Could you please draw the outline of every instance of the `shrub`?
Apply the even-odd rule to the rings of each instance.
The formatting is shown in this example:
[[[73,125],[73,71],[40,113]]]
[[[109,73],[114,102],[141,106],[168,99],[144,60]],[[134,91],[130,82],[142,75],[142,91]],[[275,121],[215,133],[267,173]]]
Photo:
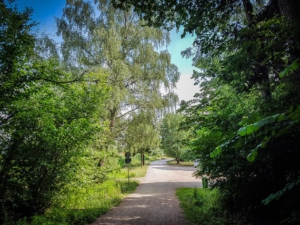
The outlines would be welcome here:
[[[201,189],[195,188],[180,188],[176,190],[176,194],[180,201],[180,205],[183,209],[187,219],[194,225],[200,224],[203,225],[223,225],[228,224],[226,217],[226,213],[221,205],[219,200],[220,194],[218,189],[208,190]]]

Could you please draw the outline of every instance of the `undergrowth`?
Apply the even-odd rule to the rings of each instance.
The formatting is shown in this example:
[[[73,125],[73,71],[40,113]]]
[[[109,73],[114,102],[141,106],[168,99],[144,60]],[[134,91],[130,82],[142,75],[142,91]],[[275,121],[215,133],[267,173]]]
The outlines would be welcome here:
[[[117,206],[126,195],[135,191],[135,190],[138,185],[138,181],[131,179],[128,180],[128,166],[129,168],[129,178],[144,177],[147,171],[147,166],[153,159],[146,156],[145,161],[146,166],[140,167],[140,157],[136,156],[132,158],[132,164],[127,164],[123,163],[123,158],[119,160],[119,169],[114,169],[108,174],[106,174],[106,180],[98,183],[96,182],[85,182],[83,178],[77,185],[71,183],[56,196],[53,200],[51,207],[49,207],[43,215],[38,215],[31,218],[25,218],[15,223],[7,223],[4,225],[83,225],[90,224],[102,215],[108,212],[112,207]]]
[[[219,200],[220,194],[218,189],[208,190],[201,188],[180,188],[176,190],[176,195],[180,201],[180,205],[183,209],[187,219],[189,220],[192,225],[223,225],[228,224],[225,213],[222,209],[221,204],[220,206]]]
[[[39,215],[32,218],[30,223],[26,218],[16,224],[19,225],[85,225],[91,223],[97,219],[97,218],[106,213],[114,206],[117,206],[125,195],[134,191],[138,185],[137,181],[119,181],[108,180],[101,184],[99,184],[88,187],[74,189],[73,193],[69,193],[69,196],[64,198],[63,201],[58,202],[65,205],[54,205],[46,211],[44,215]]]
[[[178,165],[176,160],[171,160],[167,162],[168,165],[181,166],[193,166],[193,161],[186,161],[182,162],[182,160]]]

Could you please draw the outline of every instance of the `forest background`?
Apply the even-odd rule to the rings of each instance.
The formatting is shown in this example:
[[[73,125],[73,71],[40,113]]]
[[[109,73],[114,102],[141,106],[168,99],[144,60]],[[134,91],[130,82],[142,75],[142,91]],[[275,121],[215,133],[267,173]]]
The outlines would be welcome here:
[[[63,41],[59,47],[47,36],[37,37],[32,32],[31,10],[27,9],[20,13],[17,8],[9,7],[12,1],[1,1],[1,100],[1,156],[0,160],[1,194],[1,220],[8,222],[43,213],[52,204],[63,204],[56,199],[60,191],[71,193],[74,182],[79,186],[105,183],[113,170],[119,166],[118,153],[127,150],[133,153],[151,152],[155,154],[162,149],[179,161],[189,149],[190,156],[199,158],[201,162],[197,175],[209,177],[211,189],[219,189],[218,206],[209,212],[213,222],[218,221],[222,224],[296,224],[300,222],[299,195],[299,145],[299,119],[300,115],[299,96],[300,33],[299,0],[252,0],[140,1],[97,1],[69,0],[64,8],[62,16],[56,20],[58,33]],[[173,89],[180,76],[177,66],[171,63],[170,54],[166,51],[155,51],[170,41],[167,30],[182,29],[183,38],[189,33],[195,35],[193,45],[182,54],[193,59],[193,65],[198,69],[192,76],[200,90],[193,100],[181,102],[180,109],[173,113],[178,99]]]

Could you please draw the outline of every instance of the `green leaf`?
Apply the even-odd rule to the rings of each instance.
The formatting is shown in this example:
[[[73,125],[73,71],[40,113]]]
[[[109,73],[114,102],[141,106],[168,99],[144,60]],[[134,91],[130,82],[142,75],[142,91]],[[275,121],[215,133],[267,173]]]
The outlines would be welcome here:
[[[239,122],[239,125],[242,126],[246,125],[248,122],[249,118],[247,117],[243,117],[242,121]]]
[[[264,118],[258,121],[253,124],[243,127],[239,129],[238,133],[240,136],[244,136],[247,135],[252,134],[256,131],[258,130],[263,126],[267,124],[273,123],[278,117],[281,114],[275,114],[275,115],[267,117]]]
[[[278,118],[278,120],[279,122],[284,120],[285,118],[285,114],[280,114]]]
[[[290,190],[294,187],[294,183],[290,183],[288,186],[288,190]]]
[[[251,134],[259,129],[259,127],[254,125],[250,125],[243,127],[239,129],[238,134],[241,136],[243,136]]]
[[[270,116],[262,119],[256,122],[255,125],[261,127],[265,125],[266,124],[272,123],[277,119],[280,114],[276,114],[271,116]]]
[[[300,58],[296,59],[296,60],[292,62],[292,64],[286,67],[283,71],[279,73],[279,77],[282,77],[290,73],[291,72],[292,72],[298,69],[299,67]]]
[[[219,145],[214,151],[210,153],[210,157],[213,158],[218,155],[222,152],[222,149]]]
[[[273,193],[266,198],[267,199],[262,200],[262,202],[264,205],[268,205],[271,201],[276,200],[278,200],[282,195],[288,191],[290,191],[296,184],[297,186],[300,181],[300,179],[298,179],[290,183],[286,184],[284,188],[275,193]]]
[[[293,120],[291,121],[295,121],[299,120],[300,116],[300,113],[299,112],[294,114],[293,115],[291,119]]]
[[[256,161],[255,160],[255,159],[257,155],[258,154],[257,149],[256,149],[252,150],[252,152],[247,156],[247,160],[250,162]]]
[[[299,59],[298,59],[294,61],[291,65],[292,70],[297,70],[299,67]]]

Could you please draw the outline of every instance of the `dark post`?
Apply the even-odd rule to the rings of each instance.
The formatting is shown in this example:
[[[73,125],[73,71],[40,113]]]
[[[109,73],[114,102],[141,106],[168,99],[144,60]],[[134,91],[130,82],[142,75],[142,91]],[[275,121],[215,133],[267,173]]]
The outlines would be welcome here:
[[[140,154],[141,162],[141,169],[143,166],[143,152],[141,148],[141,154],[140,152],[141,156]]]
[[[126,159],[125,157],[125,163],[128,164],[127,166],[128,168],[128,184],[129,186],[129,163],[130,165],[131,160],[130,156],[131,156],[130,152],[126,152],[125,155]]]

